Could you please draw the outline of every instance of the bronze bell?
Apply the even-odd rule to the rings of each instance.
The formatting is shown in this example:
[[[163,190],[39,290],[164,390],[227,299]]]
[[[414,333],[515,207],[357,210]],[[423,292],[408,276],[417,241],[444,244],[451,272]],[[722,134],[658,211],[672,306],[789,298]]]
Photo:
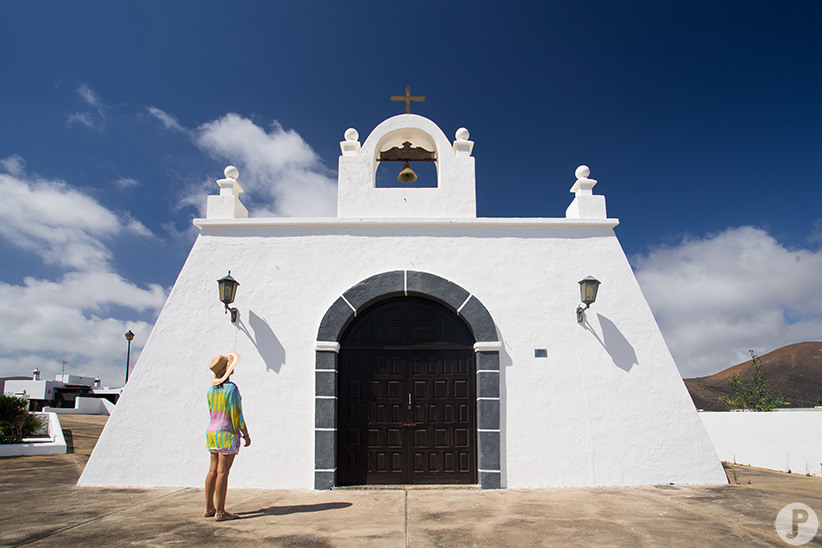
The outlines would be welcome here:
[[[410,162],[405,162],[402,169],[397,178],[399,182],[404,183],[412,183],[417,180],[417,176],[412,169]]]

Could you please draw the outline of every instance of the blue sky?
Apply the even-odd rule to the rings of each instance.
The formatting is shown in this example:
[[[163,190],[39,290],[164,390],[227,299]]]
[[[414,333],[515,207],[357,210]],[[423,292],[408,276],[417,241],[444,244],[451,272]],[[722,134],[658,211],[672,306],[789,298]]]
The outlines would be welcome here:
[[[321,214],[333,206],[339,143],[346,128],[355,127],[363,138],[382,120],[404,110],[388,98],[410,89],[428,99],[411,110],[434,120],[449,136],[465,125],[475,143],[479,216],[563,217],[576,165],[587,164],[608,204],[609,216],[622,219],[617,231],[684,376],[709,374],[743,360],[749,347],[763,353],[787,343],[822,338],[822,211],[822,181],[816,168],[822,152],[822,41],[818,31],[822,5],[816,2],[676,2],[462,2],[370,3],[82,2],[5,3],[0,10],[0,70],[4,76],[0,104],[0,254],[0,376],[29,373],[36,365],[51,377],[67,359],[69,373],[100,375],[108,385],[123,381],[126,329],[134,329],[136,357],[196,235],[190,220],[199,215],[227,163],[238,165],[251,215]]]

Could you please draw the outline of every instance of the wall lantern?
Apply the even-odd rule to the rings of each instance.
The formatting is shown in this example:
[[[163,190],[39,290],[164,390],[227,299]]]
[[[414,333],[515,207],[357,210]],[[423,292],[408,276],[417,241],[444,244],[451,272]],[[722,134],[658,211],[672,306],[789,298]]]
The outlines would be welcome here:
[[[591,276],[589,276],[579,281],[580,287],[580,299],[585,306],[579,305],[576,311],[578,324],[584,322],[584,312],[596,299],[598,288],[601,282]]]
[[[236,295],[236,291],[239,284],[234,278],[230,276],[230,270],[226,276],[218,280],[219,292],[219,299],[225,306],[225,311],[231,313],[231,322],[236,323],[238,312],[237,308],[229,308],[229,304],[233,303]]]

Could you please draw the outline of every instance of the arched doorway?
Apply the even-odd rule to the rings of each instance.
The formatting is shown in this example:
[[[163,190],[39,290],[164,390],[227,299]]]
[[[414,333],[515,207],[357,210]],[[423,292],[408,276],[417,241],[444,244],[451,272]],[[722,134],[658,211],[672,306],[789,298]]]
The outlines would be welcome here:
[[[338,376],[338,399],[337,480],[339,485],[386,484],[476,483],[476,369],[474,363],[474,339],[470,330],[458,316],[439,303],[419,297],[400,297],[386,300],[369,307],[348,326],[340,341]]]
[[[341,294],[326,311],[319,325],[315,346],[315,418],[314,441],[314,489],[329,489],[341,484],[339,476],[339,430],[345,426],[339,415],[339,372],[341,343],[350,326],[373,306],[398,297],[417,297],[443,306],[452,319],[456,317],[468,327],[473,338],[473,360],[476,376],[473,380],[476,394],[475,406],[472,410],[476,424],[475,451],[473,455],[479,484],[484,489],[498,489],[502,483],[501,460],[502,433],[501,425],[500,378],[500,352],[502,348],[493,319],[481,301],[465,289],[451,281],[427,272],[398,270],[380,273],[364,279]]]

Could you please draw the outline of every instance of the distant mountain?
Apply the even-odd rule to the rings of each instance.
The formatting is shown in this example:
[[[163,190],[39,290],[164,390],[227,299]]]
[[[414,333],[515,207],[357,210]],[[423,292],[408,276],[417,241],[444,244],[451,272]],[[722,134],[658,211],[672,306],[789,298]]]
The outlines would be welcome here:
[[[789,345],[759,357],[767,373],[768,387],[775,393],[784,392],[790,408],[815,407],[822,397],[822,342],[806,342]],[[710,376],[688,379],[684,379],[696,408],[708,411],[724,411],[728,408],[719,400],[720,396],[730,394],[729,379],[733,373],[739,373],[741,379],[748,380],[753,376],[752,360],[750,360]]]

